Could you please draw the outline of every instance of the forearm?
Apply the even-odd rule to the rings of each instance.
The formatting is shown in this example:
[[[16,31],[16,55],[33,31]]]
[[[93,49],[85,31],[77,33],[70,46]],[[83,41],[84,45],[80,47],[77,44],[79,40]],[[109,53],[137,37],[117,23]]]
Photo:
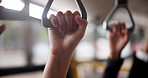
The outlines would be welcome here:
[[[43,77],[44,78],[66,78],[67,73],[70,61],[71,61],[71,58],[72,54],[66,54],[63,52],[61,52],[62,54],[53,55],[52,53],[54,52],[51,52],[51,56],[49,57],[44,70]]]

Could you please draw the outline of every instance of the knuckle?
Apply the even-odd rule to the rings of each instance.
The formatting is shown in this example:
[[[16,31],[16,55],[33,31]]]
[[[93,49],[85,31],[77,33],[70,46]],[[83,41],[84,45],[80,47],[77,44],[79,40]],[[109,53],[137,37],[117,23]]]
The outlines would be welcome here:
[[[63,12],[59,11],[57,14],[57,16],[59,16],[63,15]]]

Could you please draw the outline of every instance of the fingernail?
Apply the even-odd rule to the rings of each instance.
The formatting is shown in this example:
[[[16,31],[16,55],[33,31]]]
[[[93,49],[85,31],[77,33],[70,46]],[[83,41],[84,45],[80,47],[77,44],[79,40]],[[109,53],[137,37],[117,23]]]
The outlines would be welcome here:
[[[82,20],[80,16],[78,15],[77,14],[76,19],[77,21],[81,21]]]
[[[80,19],[81,19],[81,18],[78,14],[76,17]]]
[[[55,22],[54,24],[57,29],[58,25],[57,22],[56,24]]]
[[[59,11],[57,14],[57,16],[59,16],[63,15],[63,12]]]

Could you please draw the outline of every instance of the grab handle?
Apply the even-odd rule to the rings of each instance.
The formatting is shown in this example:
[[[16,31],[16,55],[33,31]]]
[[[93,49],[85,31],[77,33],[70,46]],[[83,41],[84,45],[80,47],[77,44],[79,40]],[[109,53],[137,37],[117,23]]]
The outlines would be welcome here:
[[[49,28],[50,27],[54,27],[51,22],[47,17],[47,14],[50,8],[52,3],[53,3],[53,0],[49,0],[44,9],[42,16],[42,22],[43,26]],[[81,12],[82,16],[83,19],[87,20],[87,14],[85,9],[81,1],[82,0],[76,0],[77,5],[79,8]]]
[[[103,27],[107,30],[111,31],[111,28],[109,26],[109,22],[112,17],[119,7],[120,8],[125,8],[123,9],[127,10],[128,13],[131,21],[132,25],[129,29],[128,27],[129,32],[133,32],[135,27],[135,23],[133,19],[132,15],[129,9],[128,8],[127,2],[128,4],[127,0],[116,0],[115,3],[115,4],[113,8],[110,12],[105,19],[103,23]]]

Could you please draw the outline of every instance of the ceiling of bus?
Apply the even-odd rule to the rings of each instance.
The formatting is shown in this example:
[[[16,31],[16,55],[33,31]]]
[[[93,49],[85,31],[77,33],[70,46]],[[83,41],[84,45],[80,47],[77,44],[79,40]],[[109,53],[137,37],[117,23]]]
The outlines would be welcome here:
[[[101,24],[108,13],[112,8],[114,4],[114,0],[82,0],[83,3],[87,11],[88,15],[88,20],[92,22],[93,22],[98,25]],[[148,19],[148,0],[128,0],[129,2],[129,9],[130,9],[132,14],[133,14],[134,19],[137,25],[141,26],[148,27],[148,24],[146,24]],[[78,10],[75,3],[75,0],[54,0],[54,2],[51,8],[57,11],[61,11],[65,12],[67,10],[71,10],[73,11]],[[30,0],[33,2],[37,4],[45,6],[48,0]],[[118,16],[119,19],[123,17],[126,14],[122,14],[122,12],[120,16]]]

